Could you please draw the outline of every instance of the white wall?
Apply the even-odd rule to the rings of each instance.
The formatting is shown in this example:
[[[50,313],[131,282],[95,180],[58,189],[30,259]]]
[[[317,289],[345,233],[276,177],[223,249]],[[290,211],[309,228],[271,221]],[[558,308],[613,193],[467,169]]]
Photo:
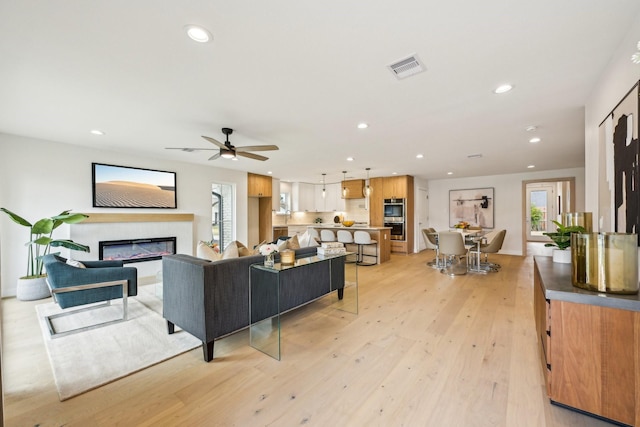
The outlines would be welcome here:
[[[494,215],[494,225],[496,229],[506,229],[507,233],[500,253],[515,255],[522,255],[523,242],[522,238],[523,214],[522,204],[523,206],[522,181],[541,179],[575,177],[575,211],[584,211],[584,205],[585,181],[583,168],[568,169],[525,173],[521,174],[500,175],[466,178],[435,180],[429,181],[429,226],[439,230],[449,230],[449,190],[493,187],[495,200]]]
[[[640,78],[640,64],[633,64],[630,60],[631,55],[637,51],[636,47],[640,38],[640,13],[632,25],[616,51],[612,53],[612,59],[595,86],[585,105],[585,160],[586,192],[585,197],[586,211],[593,212],[594,218],[598,218],[598,129],[600,124]]]
[[[177,173],[177,187],[178,209],[168,211],[194,213],[193,242],[211,239],[211,182],[231,183],[236,186],[237,213],[236,240],[247,242],[247,173],[214,167],[197,165],[113,152],[15,136],[0,133],[0,205],[32,222],[41,218],[53,216],[68,208],[78,212],[118,212],[136,213],[167,212],[167,209],[112,209],[92,208],[91,175],[91,163],[96,162],[153,169],[173,171]],[[3,296],[15,295],[16,279],[26,274],[27,251],[24,245],[29,236],[27,228],[19,226],[3,214],[0,218],[0,285]],[[69,226],[63,225],[56,230],[54,238],[69,238]],[[93,260],[99,257],[95,252]]]

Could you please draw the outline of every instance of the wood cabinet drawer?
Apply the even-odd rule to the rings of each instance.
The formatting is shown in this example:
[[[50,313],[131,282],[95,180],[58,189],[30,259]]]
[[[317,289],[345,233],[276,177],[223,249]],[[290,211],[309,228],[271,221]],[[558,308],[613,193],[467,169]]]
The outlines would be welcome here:
[[[390,244],[392,254],[393,253],[407,253],[407,245],[406,241],[394,241],[392,240]]]

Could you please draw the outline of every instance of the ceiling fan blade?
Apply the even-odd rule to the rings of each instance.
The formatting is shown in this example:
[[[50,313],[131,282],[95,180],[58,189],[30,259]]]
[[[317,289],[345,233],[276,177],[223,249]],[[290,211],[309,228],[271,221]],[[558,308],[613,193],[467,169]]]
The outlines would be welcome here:
[[[236,151],[236,155],[262,161],[268,160],[268,158],[263,156],[251,153],[246,152]]]
[[[212,156],[208,159],[209,161],[218,159],[221,155],[219,151],[217,154],[216,152],[216,154]]]
[[[204,136],[201,137],[221,148],[227,148],[225,144],[218,141],[210,137]]]
[[[258,151],[266,151],[279,150],[278,146],[274,145],[259,145],[255,146],[249,146],[237,147],[235,148],[236,152]]]
[[[201,151],[210,150],[219,150],[216,148],[203,148],[185,147],[165,147],[165,149],[174,150],[179,150],[187,152]]]

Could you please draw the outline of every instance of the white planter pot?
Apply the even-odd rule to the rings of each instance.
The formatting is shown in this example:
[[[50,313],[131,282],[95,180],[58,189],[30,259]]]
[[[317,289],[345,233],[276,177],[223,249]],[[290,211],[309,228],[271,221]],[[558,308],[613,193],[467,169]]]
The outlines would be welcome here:
[[[19,278],[17,284],[16,295],[17,299],[24,301],[36,300],[46,298],[50,296],[50,291],[46,281],[46,275],[41,277],[33,278]]]
[[[553,262],[560,263],[566,263],[570,264],[571,262],[571,250],[569,247],[568,249],[562,250],[558,249],[554,249],[552,254],[553,260]]]

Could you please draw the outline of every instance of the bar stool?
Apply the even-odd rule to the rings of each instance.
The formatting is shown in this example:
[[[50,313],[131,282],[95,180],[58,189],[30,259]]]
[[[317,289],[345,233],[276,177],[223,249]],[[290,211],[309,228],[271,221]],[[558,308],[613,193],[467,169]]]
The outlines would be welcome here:
[[[320,232],[320,237],[322,242],[335,242],[336,240],[336,236],[333,230],[322,229]]]
[[[354,231],[354,243],[358,245],[358,259],[357,264],[364,266],[369,266],[376,265],[378,261],[377,251],[377,240],[372,240],[369,233],[365,231]],[[375,255],[365,254],[364,251],[364,246],[375,245]],[[375,263],[364,263],[362,259],[366,256],[371,257],[375,257]]]
[[[350,231],[344,230],[338,230],[337,233],[337,241],[343,243],[346,249],[348,244],[354,244],[354,240],[352,235]],[[357,258],[355,261],[354,260],[346,261],[347,262],[353,263],[353,262],[357,262]]]
[[[450,276],[463,275],[467,273],[467,268],[466,261],[463,265],[460,258],[467,255],[467,248],[465,247],[463,235],[458,232],[440,232],[438,236],[440,251],[444,257],[448,257],[448,265],[441,269],[441,273],[446,274]]]

